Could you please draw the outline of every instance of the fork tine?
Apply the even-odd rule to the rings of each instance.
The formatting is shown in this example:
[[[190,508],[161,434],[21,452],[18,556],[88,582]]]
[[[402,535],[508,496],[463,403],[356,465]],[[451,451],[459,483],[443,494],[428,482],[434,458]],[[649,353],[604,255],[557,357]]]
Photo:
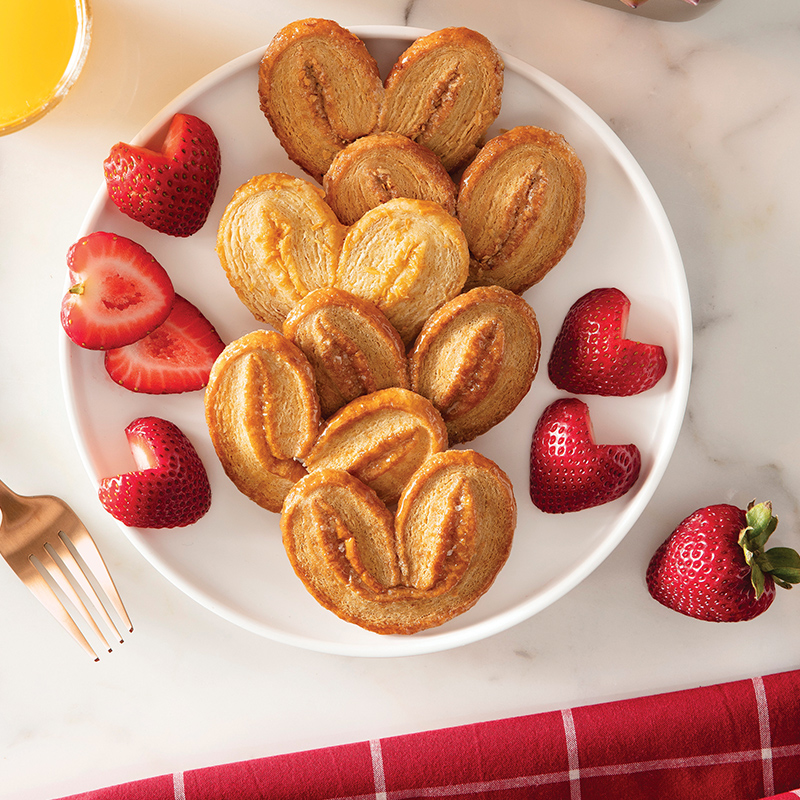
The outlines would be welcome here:
[[[69,535],[63,531],[59,532],[59,537],[67,547],[72,546],[84,562],[107,596],[120,617],[125,623],[129,632],[133,632],[133,626],[114,582],[99,550],[85,526],[76,523]]]
[[[120,643],[124,642],[116,626],[108,614],[103,603],[80,565],[64,542],[60,533],[58,538],[45,544],[45,550],[57,571],[49,570],[50,574],[54,578],[76,608],[103,642],[110,653],[111,649],[106,638],[100,630],[94,617],[70,582],[70,577],[78,584],[97,613],[99,613],[110,629],[119,639]],[[61,563],[53,556],[54,552]]]
[[[26,569],[24,582],[37,598],[96,662],[99,658],[58,597],[33,563],[28,561],[29,570]]]

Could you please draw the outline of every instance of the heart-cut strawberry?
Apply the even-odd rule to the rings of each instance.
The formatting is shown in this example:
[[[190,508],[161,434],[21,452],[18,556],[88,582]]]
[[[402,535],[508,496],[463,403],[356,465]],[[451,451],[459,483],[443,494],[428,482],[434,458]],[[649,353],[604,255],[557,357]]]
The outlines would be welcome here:
[[[136,467],[135,471],[103,479],[99,487],[99,499],[106,510],[125,525],[144,528],[167,528],[182,527],[196,522],[208,511],[211,501],[211,492],[206,470],[196,450],[184,433],[172,422],[156,417],[143,417],[133,421],[125,430]]]
[[[549,378],[559,388],[575,394],[591,394],[611,396],[628,396],[640,393],[654,386],[666,372],[667,360],[662,346],[638,342],[625,338],[631,301],[621,290],[614,288],[600,288],[589,292],[576,301],[568,312],[554,344],[548,365]]]
[[[181,296],[176,294],[173,308],[165,322],[148,335],[128,346],[109,350],[105,354],[105,368],[112,379],[129,390],[149,394],[180,393],[202,389],[207,385],[211,367],[224,348],[224,344],[215,329],[198,308]]]
[[[545,409],[534,430],[530,455],[530,493],[533,504],[546,513],[563,513],[581,510],[613,501],[628,492],[639,476],[641,461],[640,453],[636,445],[608,445],[595,443],[588,405],[576,398],[564,398],[554,402]]]
[[[784,588],[800,582],[800,555],[791,548],[775,547],[765,551],[767,541],[776,528],[778,520],[772,514],[771,503],[751,503],[746,511],[730,504],[719,504],[701,508],[683,520],[652,557],[646,575],[647,588],[652,597],[666,607],[690,617],[713,622],[733,622],[750,620],[767,610],[775,598],[776,584]]]
[[[71,287],[63,298],[61,308],[61,323],[68,336],[81,347],[99,350],[121,347],[136,341],[158,327],[168,317],[174,301],[174,287],[166,271],[146,249],[130,239],[107,232],[95,232],[81,239],[70,247],[66,256]]]
[[[113,146],[103,165],[109,197],[123,213],[153,229],[173,236],[186,237],[196,233],[206,221],[218,187],[221,161],[219,144],[211,127],[197,116],[177,113],[172,119],[161,152],[120,142]]]

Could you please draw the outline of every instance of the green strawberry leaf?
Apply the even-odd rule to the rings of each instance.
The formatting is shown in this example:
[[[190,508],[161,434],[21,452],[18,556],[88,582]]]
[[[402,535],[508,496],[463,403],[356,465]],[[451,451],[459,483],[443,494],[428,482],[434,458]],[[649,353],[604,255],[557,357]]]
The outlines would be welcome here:
[[[777,583],[783,588],[791,588],[791,584],[800,583],[800,554],[790,548],[784,547],[775,547],[767,551],[764,555],[766,562],[770,565],[766,569]]]
[[[771,502],[757,503],[752,503],[748,506],[746,517],[748,525],[742,532],[748,544],[749,548],[756,552],[762,550],[778,524],[778,518],[773,516]]]
[[[755,591],[756,599],[759,599],[763,594],[765,587],[765,580],[764,573],[759,565],[755,562],[751,564],[751,583]]]

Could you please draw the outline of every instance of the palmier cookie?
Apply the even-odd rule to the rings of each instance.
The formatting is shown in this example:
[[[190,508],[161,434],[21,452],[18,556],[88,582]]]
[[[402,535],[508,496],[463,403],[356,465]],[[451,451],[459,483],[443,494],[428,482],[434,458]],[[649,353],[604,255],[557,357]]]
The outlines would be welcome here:
[[[339,289],[317,289],[302,299],[286,319],[283,326],[283,334],[303,351],[313,367],[322,414],[326,418],[357,397],[390,387],[409,388],[406,350],[399,335],[379,309],[371,303]]]
[[[294,487],[287,498],[281,518],[283,543],[293,568],[315,600],[342,619],[379,634],[410,634],[440,625],[471,608],[488,589],[509,556],[516,522],[516,505],[510,481],[495,463],[473,451],[447,451],[431,456],[413,476],[404,492],[394,519],[374,492],[348,473],[332,470],[313,471]]]
[[[342,246],[335,284],[339,288],[366,299],[378,306],[397,330],[406,346],[412,342],[431,313],[441,305],[461,292],[469,272],[469,254],[465,237],[457,220],[434,202],[402,198],[396,198],[366,212],[348,231]]]
[[[337,469],[347,471],[372,488],[385,504],[391,505],[396,502],[414,471],[432,454],[446,449],[448,445],[446,428],[439,413],[427,399],[406,389],[395,387],[378,391],[352,401],[335,414],[324,424],[316,441],[303,462],[310,472],[320,469]]]
[[[352,225],[367,211],[395,197],[405,197],[436,202],[451,214],[455,214],[456,186],[439,158],[430,149],[400,134],[385,132],[363,137],[350,144],[337,154],[323,179],[326,200],[343,224]]]
[[[534,127],[517,127],[489,141],[461,176],[457,204],[457,214],[468,240],[471,256],[469,285],[497,284],[521,294],[543,278],[561,259],[574,242],[584,218],[586,174],[582,163],[572,148],[560,134]]]
[[[360,39],[333,21],[321,19],[305,19],[288,24],[272,39],[261,60],[258,76],[258,90],[261,108],[287,155],[306,172],[320,182],[337,152],[350,142],[376,130],[384,92],[377,64]]]
[[[214,363],[205,395],[205,416],[211,440],[225,472],[240,491],[262,507],[278,513],[290,487],[307,473],[299,460],[308,453],[317,435],[320,422],[319,403],[315,392],[313,371],[303,353],[284,337],[273,331],[256,330],[229,344]]]
[[[508,416],[528,392],[538,369],[541,345],[539,326],[534,311],[523,298],[501,287],[491,286],[472,289],[444,305],[428,320],[409,355],[412,389],[428,398],[441,413],[447,427],[450,444],[467,442],[486,432]]]
[[[309,290],[332,285],[345,230],[324,200],[322,190],[308,182],[282,173],[271,173],[254,177],[237,189],[220,222],[217,238],[217,253],[230,283],[243,303],[257,319],[279,329],[288,313]]]
[[[440,157],[446,169],[452,172],[473,158],[484,135],[500,112],[504,75],[504,65],[496,49],[487,38],[472,30],[453,26],[419,38],[402,54],[390,72],[385,83],[385,96],[380,116],[379,129],[403,134],[429,148]]]

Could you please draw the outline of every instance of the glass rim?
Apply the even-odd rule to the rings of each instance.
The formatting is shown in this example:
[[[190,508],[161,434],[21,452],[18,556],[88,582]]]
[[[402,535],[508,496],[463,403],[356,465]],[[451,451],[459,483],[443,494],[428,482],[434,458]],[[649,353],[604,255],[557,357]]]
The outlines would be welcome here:
[[[77,30],[71,55],[62,75],[50,96],[44,104],[24,117],[13,120],[4,126],[0,125],[0,136],[12,133],[28,126],[45,115],[59,104],[68,93],[82,71],[90,47],[92,27],[92,16],[90,4],[90,0],[75,0],[77,16]]]

